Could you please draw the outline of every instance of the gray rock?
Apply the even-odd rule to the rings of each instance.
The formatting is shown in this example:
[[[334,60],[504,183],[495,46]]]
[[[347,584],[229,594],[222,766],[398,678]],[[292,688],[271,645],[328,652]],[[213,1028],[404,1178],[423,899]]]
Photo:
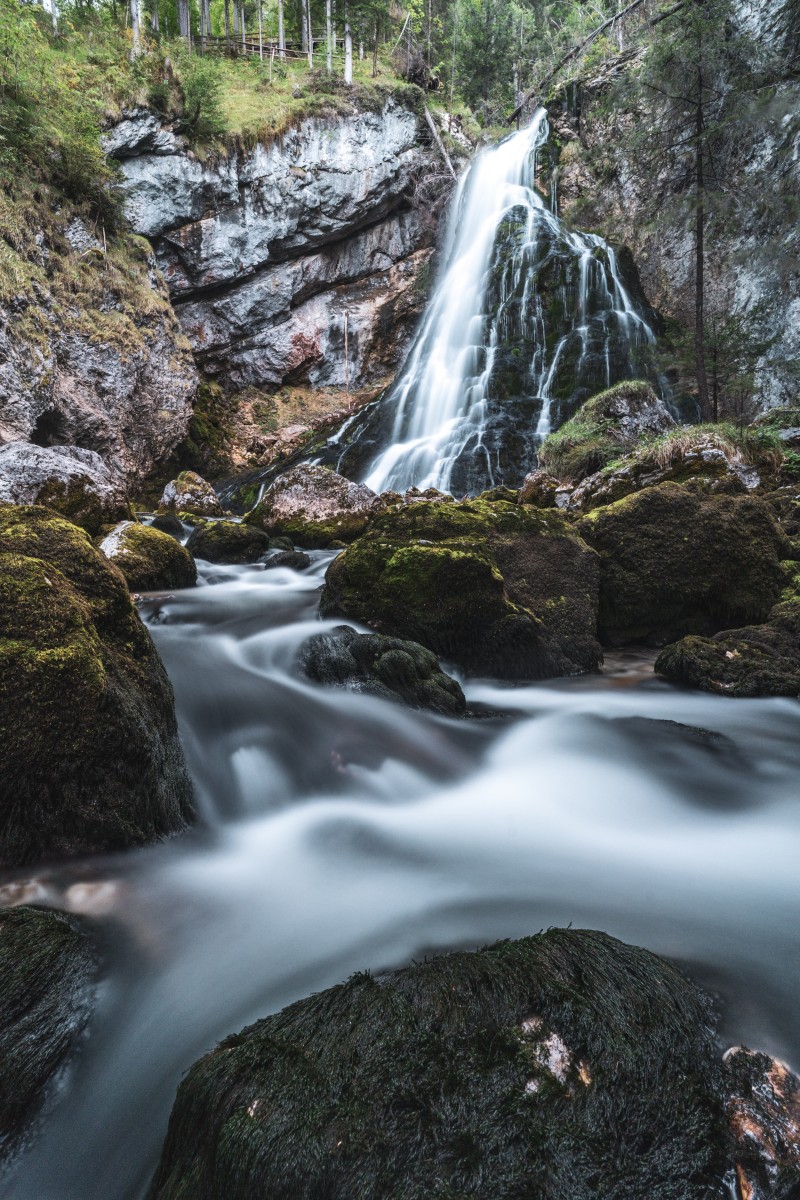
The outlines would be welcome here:
[[[300,465],[283,474],[268,490],[246,520],[272,533],[290,537],[295,544],[312,548],[350,541],[364,531],[370,518],[380,505],[379,497],[365,485],[354,483],[324,466]]]
[[[158,114],[147,108],[139,107],[125,112],[121,120],[112,126],[101,138],[101,145],[105,154],[118,160],[123,160],[145,154],[176,154],[184,148],[184,143],[168,128],[164,127]]]
[[[298,571],[307,569],[311,564],[311,559],[309,555],[301,551],[283,549],[273,554],[269,554],[260,560],[266,569],[279,568],[287,568]]]
[[[74,446],[41,447],[24,442],[13,442],[0,447],[0,502],[19,504],[42,504],[68,517],[94,534],[98,532],[101,525],[114,522],[127,515],[129,511],[123,480],[103,462],[97,453]]]
[[[165,486],[159,507],[165,511],[184,512],[206,516],[221,516],[223,511],[215,489],[199,475],[191,471],[185,471]]]

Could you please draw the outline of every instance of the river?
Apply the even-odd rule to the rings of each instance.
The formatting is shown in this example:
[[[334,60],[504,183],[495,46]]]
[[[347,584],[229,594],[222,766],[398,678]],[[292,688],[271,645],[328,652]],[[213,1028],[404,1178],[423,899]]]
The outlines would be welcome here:
[[[798,916],[800,893],[800,705],[791,700],[731,700],[675,689],[655,680],[646,655],[618,655],[599,675],[516,687],[469,680],[464,688],[478,715],[464,721],[438,718],[375,699],[302,682],[291,670],[296,650],[309,633],[319,631],[316,599],[330,553],[314,552],[310,571],[201,565],[201,587],[169,597],[149,598],[141,607],[174,684],[179,719],[202,819],[196,832],[156,847],[43,871],[19,896],[94,915],[107,962],[88,1038],[62,1080],[39,1135],[0,1190],[10,1200],[140,1200],[155,1166],[176,1087],[188,1065],[228,1032],[361,969],[387,969],[448,948],[468,948],[561,924],[597,928],[674,958],[721,997],[723,1040],[747,1042],[800,1066]]]

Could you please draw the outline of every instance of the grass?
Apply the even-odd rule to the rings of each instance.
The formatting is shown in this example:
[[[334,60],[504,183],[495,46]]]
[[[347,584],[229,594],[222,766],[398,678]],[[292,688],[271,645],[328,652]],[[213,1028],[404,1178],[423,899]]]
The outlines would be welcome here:
[[[777,432],[771,429],[751,426],[741,428],[727,422],[677,427],[637,447],[627,459],[642,467],[651,466],[656,469],[665,470],[677,466],[701,446],[710,444],[721,450],[729,461],[755,467],[763,471],[779,471],[784,459],[784,453]],[[622,460],[608,464],[613,468]]]

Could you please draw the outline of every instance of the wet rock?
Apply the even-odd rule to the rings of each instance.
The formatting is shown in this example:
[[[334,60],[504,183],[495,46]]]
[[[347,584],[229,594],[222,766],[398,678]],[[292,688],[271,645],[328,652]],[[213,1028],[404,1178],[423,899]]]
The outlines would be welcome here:
[[[304,644],[298,658],[298,666],[310,679],[323,684],[346,687],[350,690],[402,702],[414,707],[454,716],[463,715],[466,709],[466,702],[460,685],[441,670],[437,657],[429,650],[413,642],[377,634],[359,634],[349,626],[341,626],[328,633],[315,635]]]
[[[97,453],[73,446],[44,447],[18,441],[0,447],[0,503],[31,504],[45,505],[96,535],[104,524],[113,523],[131,514],[122,478],[108,468]]]
[[[364,623],[382,633],[414,640],[468,672],[512,679],[545,678],[594,670],[602,659],[596,633],[599,560],[565,518],[554,511],[507,503],[476,500],[453,503],[423,501],[390,508],[372,519],[368,531],[329,566],[320,611],[325,616],[342,615]]]
[[[280,550],[276,553],[270,554],[260,560],[266,568],[287,568],[298,571],[306,570],[311,564],[311,559],[309,555],[301,551],[289,550]]]
[[[294,551],[294,545],[291,538],[283,536],[273,536],[269,538],[269,550]]]
[[[791,1200],[800,1193],[800,1080],[783,1062],[741,1046],[729,1048],[724,1057],[727,1073],[727,1114],[734,1143],[736,1200]]]
[[[214,521],[194,529],[186,542],[186,549],[197,558],[220,564],[254,563],[265,553],[269,545],[269,538],[260,530],[250,525],[227,521]]]
[[[708,998],[667,962],[597,932],[554,929],[534,937],[502,943],[476,953],[451,954],[378,977],[362,972],[349,982],[294,1004],[229,1038],[192,1068],[179,1089],[151,1199],[250,1200],[266,1195],[300,1200],[390,1196],[419,1200],[441,1195],[500,1200],[523,1196],[560,1200],[603,1196],[631,1200],[704,1200],[715,1195],[726,1168],[727,1133],[719,1097],[723,1072],[713,1034],[713,1008]]]
[[[646,437],[654,437],[674,427],[675,421],[664,403],[645,381],[625,380],[585,401],[572,418],[544,440],[538,454],[540,468],[552,475],[575,484],[601,468]]]
[[[777,604],[764,624],[722,631],[711,638],[688,636],[662,650],[655,664],[656,672],[670,681],[723,695],[739,697],[772,696],[800,697],[800,599]]]
[[[577,523],[579,534],[599,553],[601,562],[599,625],[601,640],[613,644],[642,639],[663,642],[684,633],[712,633],[743,620],[763,620],[777,600],[785,581],[780,563],[789,546],[769,506],[759,498],[747,496],[700,496],[675,483],[666,483],[632,494],[617,502],[595,510]]]
[[[0,1164],[7,1160],[23,1139],[41,1108],[56,1075],[78,1043],[92,1010],[97,966],[95,950],[78,920],[58,912],[26,907],[0,908],[0,1125]]]
[[[295,544],[309,548],[323,548],[332,544],[351,541],[364,531],[379,502],[377,495],[364,485],[355,483],[325,467],[302,465],[285,472],[267,491],[260,502],[245,519],[273,535],[288,536]]]
[[[22,863],[83,853],[114,850],[154,840],[183,829],[192,818],[191,787],[177,733],[172,689],[149,635],[134,609],[123,575],[92,544],[87,533],[44,508],[0,505],[0,742],[3,751],[0,781],[0,864]]]
[[[660,445],[642,448],[620,462],[586,478],[571,493],[568,506],[573,511],[586,511],[613,502],[639,490],[669,481],[677,482],[700,494],[744,494],[761,486],[761,476],[755,466],[745,462],[740,450],[721,434],[705,430],[697,432],[689,429],[682,435]]]
[[[180,520],[174,513],[166,512],[155,515],[150,523],[150,527],[160,531],[180,540],[183,540],[184,532],[183,526]]]
[[[167,484],[162,495],[160,506],[160,510],[194,514],[202,516],[223,516],[223,511],[215,489],[199,475],[191,471],[183,471],[178,477]]]
[[[193,587],[197,579],[196,568],[190,552],[173,537],[153,527],[126,520],[117,526],[99,542],[99,549],[122,573],[132,592],[145,592]]]

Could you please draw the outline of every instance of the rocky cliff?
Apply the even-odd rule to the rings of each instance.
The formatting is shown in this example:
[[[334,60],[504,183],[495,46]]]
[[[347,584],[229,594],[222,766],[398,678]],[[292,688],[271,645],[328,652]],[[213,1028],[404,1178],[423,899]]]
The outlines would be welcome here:
[[[285,382],[338,387],[359,385],[385,374],[401,355],[424,298],[422,282],[431,253],[430,235],[409,199],[413,179],[426,157],[419,143],[417,114],[389,95],[381,111],[355,111],[331,120],[307,119],[277,140],[202,162],[146,109],[133,111],[106,135],[106,152],[120,161],[128,217],[133,228],[151,241],[181,323],[202,369],[229,389],[274,388]]]

